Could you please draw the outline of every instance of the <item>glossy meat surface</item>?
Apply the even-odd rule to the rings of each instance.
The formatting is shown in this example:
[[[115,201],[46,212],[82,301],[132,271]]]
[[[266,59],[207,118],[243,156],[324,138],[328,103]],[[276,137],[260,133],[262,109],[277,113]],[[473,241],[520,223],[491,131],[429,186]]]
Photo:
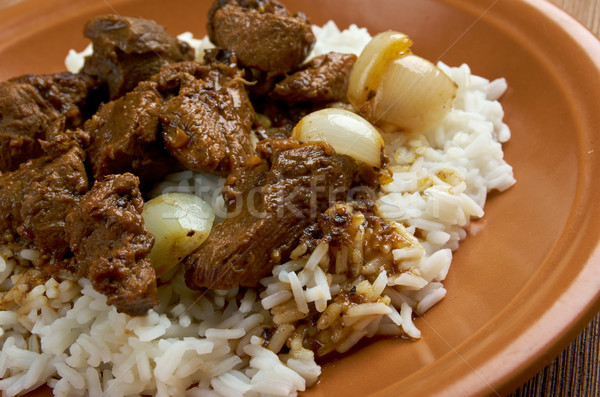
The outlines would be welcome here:
[[[250,134],[254,118],[254,111],[241,77],[242,72],[233,64],[219,64],[215,63],[208,65],[192,62],[185,62],[167,67],[153,77],[166,100],[162,106],[160,113],[161,129],[166,149],[185,167],[197,171],[226,175],[233,170],[245,164],[255,153],[250,138]]]
[[[119,175],[111,175],[96,181],[94,185],[81,201],[68,215],[66,219],[68,242],[83,273],[89,279],[96,290],[107,295],[109,304],[115,305],[118,311],[133,315],[144,314],[151,308],[158,304],[155,273],[146,256],[152,248],[155,239],[145,228],[141,213],[143,209],[143,200],[138,187],[140,179],[129,173]]]
[[[209,12],[209,19],[207,30],[211,41],[216,45],[235,53],[241,65],[254,68],[273,75],[281,75],[292,71],[298,67],[309,54],[316,40],[312,32],[308,19],[302,14],[290,14],[278,1],[268,0],[234,0],[228,1],[216,0]]]
[[[193,59],[195,53],[189,46],[168,33],[165,28],[153,21],[141,18],[131,17],[123,17],[116,15],[104,15],[93,18],[85,25],[84,35],[92,41],[94,53],[87,57],[82,72],[97,77],[100,82],[107,85],[111,100],[119,97],[131,90],[140,82],[149,78],[167,64]]]
[[[168,160],[159,135],[159,116],[162,105],[162,100],[156,88],[156,84],[151,82],[142,82],[132,91],[120,98],[104,104],[96,114],[84,124],[84,129],[91,135],[91,143],[87,150],[93,169],[94,178],[98,179],[105,175],[131,172],[137,175],[144,181],[156,181],[169,172]]]
[[[288,103],[309,102],[329,102],[340,101],[347,102],[346,98],[350,74],[357,58],[354,54],[343,54],[331,52],[314,58],[299,70],[285,78],[277,84],[271,94],[273,98],[280,99]]]
[[[56,129],[75,128],[81,126],[86,114],[91,111],[98,103],[95,80],[88,76],[80,74],[73,74],[65,72],[51,75],[25,75],[0,83],[0,171],[9,171],[17,169],[22,162],[41,156],[43,152],[38,140],[48,138]]]
[[[3,244],[18,241],[25,247],[31,242],[35,248],[57,260],[61,259],[68,251],[69,247],[65,239],[65,218],[68,212],[79,203],[80,197],[87,191],[88,181],[84,164],[85,153],[77,146],[73,146],[66,152],[56,157],[47,155],[23,163],[18,170],[0,175],[0,211],[3,215],[0,219],[0,226],[3,231],[1,237]]]
[[[242,201],[242,205],[234,206],[239,210],[214,228],[204,244],[184,260],[186,268],[186,283],[192,288],[206,288],[224,289],[240,286],[256,286],[261,278],[269,274],[274,266],[287,258],[305,228],[316,221],[318,215],[329,206],[330,201],[344,199],[355,179],[357,170],[353,160],[348,157],[336,154],[329,145],[322,143],[301,144],[292,140],[266,140],[259,143],[258,151],[268,166],[249,167],[239,171],[235,178],[230,178],[228,182],[233,185],[228,195]],[[244,170],[250,183],[245,182]]]

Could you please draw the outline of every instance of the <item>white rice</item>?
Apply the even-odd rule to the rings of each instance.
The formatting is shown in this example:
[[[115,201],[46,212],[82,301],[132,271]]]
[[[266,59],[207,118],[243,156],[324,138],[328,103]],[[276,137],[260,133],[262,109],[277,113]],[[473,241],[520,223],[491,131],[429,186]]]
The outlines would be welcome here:
[[[19,312],[0,311],[0,388],[6,396],[21,394],[47,383],[57,396],[111,396],[156,395],[223,396],[294,395],[317,382],[320,372],[312,351],[303,348],[301,340],[292,337],[289,353],[277,355],[283,343],[291,335],[290,323],[305,316],[311,307],[325,314],[324,323],[341,314],[341,307],[332,303],[344,280],[340,275],[325,273],[329,247],[321,243],[308,259],[296,259],[276,267],[271,275],[260,282],[265,288],[247,291],[236,299],[239,290],[198,292],[186,288],[181,272],[159,288],[160,306],[143,317],[129,317],[106,305],[106,297],[95,291],[87,280],[58,282],[51,280],[22,296]],[[504,79],[491,81],[472,75],[467,65],[452,68],[440,63],[440,67],[459,85],[454,108],[437,128],[410,134],[386,134],[386,146],[392,161],[393,182],[384,186],[377,203],[378,212],[384,219],[403,225],[407,232],[420,237],[417,245],[392,250],[393,260],[403,272],[395,275],[379,271],[372,284],[367,281],[355,284],[357,291],[369,297],[370,302],[351,307],[343,316],[344,325],[353,331],[336,347],[339,352],[347,351],[362,338],[376,335],[404,335],[417,340],[422,335],[413,321],[413,312],[422,315],[447,294],[442,284],[449,270],[453,251],[466,235],[464,228],[472,218],[482,217],[487,193],[492,190],[505,190],[515,182],[511,167],[504,162],[501,144],[510,138],[510,131],[502,121],[503,111],[497,100],[507,88]],[[168,176],[154,191],[154,196],[165,191],[185,191],[198,193],[224,217],[224,207],[219,195],[224,179],[186,171]],[[352,26],[343,33],[331,21],[321,28],[313,27],[318,40],[311,57],[332,51],[359,53],[370,38],[366,30]],[[18,284],[23,262],[38,260],[36,251],[22,250],[17,257],[3,248],[0,258],[0,294]],[[91,51],[91,46],[82,53],[69,52],[66,62],[67,68],[74,73],[83,66],[83,57]],[[362,252],[351,249],[338,252],[336,262],[340,274],[346,270],[346,259],[361,258]],[[210,45],[207,39],[197,40],[187,32],[179,37],[195,47],[197,60]],[[276,327],[269,344],[261,336],[264,327]]]

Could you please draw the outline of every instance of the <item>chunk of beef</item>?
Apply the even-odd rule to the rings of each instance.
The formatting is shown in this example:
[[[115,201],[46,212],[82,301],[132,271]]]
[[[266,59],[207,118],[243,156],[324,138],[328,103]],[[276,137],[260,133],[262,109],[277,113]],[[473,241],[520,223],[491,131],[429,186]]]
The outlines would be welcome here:
[[[234,193],[241,187],[245,191],[233,197],[240,197],[244,202],[239,214],[235,214],[213,228],[206,241],[184,260],[186,284],[191,288],[209,288],[224,289],[239,286],[257,286],[260,279],[269,274],[274,266],[287,258],[304,230],[312,223],[316,222],[317,215],[328,208],[330,200],[344,199],[352,184],[357,171],[354,161],[348,157],[336,154],[330,146],[324,143],[311,143],[301,144],[292,140],[267,140],[259,143],[258,150],[268,166],[258,171],[252,167],[245,168],[251,183],[244,182],[244,172],[240,169],[236,175],[228,180]]]
[[[207,25],[208,34],[212,42],[218,46],[234,52],[238,58],[239,63],[244,66],[254,68],[275,75],[281,75],[296,69],[309,54],[316,40],[312,32],[309,21],[303,14],[291,14],[279,2],[272,0],[216,0],[209,12],[209,21]]]
[[[166,100],[161,109],[160,116],[165,147],[175,158],[187,168],[202,172],[226,174],[243,165],[255,156],[254,149],[250,139],[250,134],[254,118],[254,111],[241,78],[241,72],[235,65],[218,63],[207,65],[191,62],[170,65],[153,78]]]
[[[41,156],[43,152],[37,139],[44,139],[46,131],[59,116],[57,111],[46,101],[42,98],[35,88],[28,84],[11,82],[0,83],[0,171],[9,171],[17,169],[20,164],[29,159]]]
[[[98,179],[105,175],[132,172],[141,178],[143,182],[151,182],[162,178],[169,170],[168,159],[163,149],[159,134],[159,116],[162,104],[162,100],[156,88],[156,83],[147,81],[141,83],[132,91],[120,98],[104,104],[96,114],[84,124],[85,131],[90,132],[91,142],[87,150],[93,170],[94,178]]]
[[[24,245],[32,243],[33,247],[50,256],[52,261],[60,260],[68,251],[68,244],[65,239],[65,216],[79,201],[81,196],[87,191],[88,183],[84,165],[85,152],[79,147],[75,144],[57,157],[43,156],[23,163],[18,170],[0,175],[0,211],[3,215],[0,219],[0,226],[3,231],[1,239],[4,244],[19,240]]]
[[[96,290],[108,296],[108,304],[114,304],[118,311],[133,315],[143,314],[158,303],[155,273],[146,256],[152,248],[155,239],[145,228],[141,213],[143,209],[143,201],[138,187],[139,179],[131,174],[127,173],[120,175],[110,175],[96,181],[94,185],[81,201],[67,216],[67,239],[83,274],[87,276]]]
[[[106,99],[100,89],[97,80],[83,73],[76,74],[66,72],[46,75],[36,75],[30,74],[22,76],[9,80],[13,82],[29,84],[37,90],[41,97],[45,99],[60,115],[65,117],[65,128],[72,129],[81,127],[86,119],[90,117],[95,112],[102,101]]]
[[[80,126],[87,114],[88,109],[97,105],[96,95],[96,82],[90,77],[82,74],[61,73],[39,76],[29,75],[21,76],[0,84],[0,171],[9,171],[17,169],[21,162],[44,155],[38,140],[49,139],[49,134],[55,133],[56,128],[60,128],[61,133],[66,128],[74,128]],[[64,122],[58,121],[64,118]]]
[[[164,66],[170,63],[194,59],[194,52],[187,44],[168,34],[164,28],[153,21],[140,18],[128,17],[122,17],[115,15],[106,15],[93,18],[85,25],[84,35],[92,40],[94,53],[87,57],[83,68],[83,72],[98,78],[100,82],[108,85],[110,99],[114,99],[133,89],[139,82],[149,78]]]
[[[330,53],[315,57],[298,71],[286,77],[276,85],[270,96],[274,98],[283,100],[289,103],[308,102],[327,102],[342,101],[347,102],[347,92],[350,75],[354,64],[357,58],[355,54],[343,54],[331,52]]]

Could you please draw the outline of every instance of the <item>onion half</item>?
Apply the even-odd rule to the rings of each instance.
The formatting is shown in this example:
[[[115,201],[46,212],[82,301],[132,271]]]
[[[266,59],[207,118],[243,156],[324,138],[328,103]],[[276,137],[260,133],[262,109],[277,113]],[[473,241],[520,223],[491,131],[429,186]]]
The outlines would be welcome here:
[[[352,70],[348,92],[348,101],[370,122],[379,126],[391,125],[400,130],[411,131],[423,130],[440,122],[451,108],[456,95],[457,85],[440,69],[432,63],[411,53],[408,47],[404,49],[400,43],[412,43],[405,35],[395,32],[385,32],[374,37],[361,54]]]
[[[452,107],[456,95],[457,85],[440,69],[429,61],[415,55],[408,55],[388,63],[382,78],[382,83],[373,99],[372,111],[368,118],[393,125],[403,130],[414,131],[423,130],[440,122]]]
[[[142,214],[146,227],[155,237],[155,243],[148,256],[155,270],[157,278],[159,277],[181,262],[183,258],[199,247],[211,231],[215,216],[214,212],[208,203],[195,195],[182,193],[166,193],[146,202]]]
[[[410,46],[413,44],[407,35],[397,32],[391,31],[387,31],[374,36],[363,50],[355,64],[349,80],[348,93],[349,102],[358,109],[367,102],[369,97],[375,93],[380,85],[386,67],[389,62],[410,53]]]
[[[304,117],[293,129],[292,138],[302,142],[323,141],[331,145],[337,153],[346,155],[375,167],[381,167],[384,154],[384,141],[378,130],[366,120],[356,114],[346,110],[335,108],[326,108],[311,113]]]

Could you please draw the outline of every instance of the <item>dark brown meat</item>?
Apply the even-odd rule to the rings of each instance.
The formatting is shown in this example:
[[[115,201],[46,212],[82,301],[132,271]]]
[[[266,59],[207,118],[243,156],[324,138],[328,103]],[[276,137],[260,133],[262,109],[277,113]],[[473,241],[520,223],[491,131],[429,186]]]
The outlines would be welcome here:
[[[293,129],[302,118],[312,112],[323,108],[324,106],[317,104],[306,103],[288,104],[284,102],[272,99],[266,99],[261,105],[260,111],[271,122],[271,128],[276,129],[280,134],[284,134],[290,137]]]
[[[21,162],[44,155],[38,140],[47,139],[58,127],[62,131],[66,128],[74,128],[80,126],[89,110],[98,104],[99,99],[96,93],[96,82],[90,77],[82,74],[60,73],[40,76],[28,75],[22,76],[0,84],[0,171],[9,171],[17,169]],[[64,117],[64,122],[58,121]]]
[[[37,139],[44,139],[46,131],[59,116],[57,111],[46,101],[40,95],[35,88],[28,84],[9,82],[0,83],[0,172],[15,170],[23,161],[40,156],[43,152]]]
[[[209,21],[207,25],[208,35],[214,44],[235,53],[240,64],[247,67],[255,68],[273,75],[281,75],[296,69],[309,54],[316,40],[311,30],[310,23],[303,14],[291,14],[279,2],[272,0],[216,0],[209,12]]]
[[[87,150],[93,169],[94,178],[98,179],[105,175],[132,172],[141,178],[143,182],[151,182],[160,179],[169,171],[168,160],[159,135],[159,116],[162,104],[162,100],[156,88],[156,83],[147,81],[141,83],[132,91],[120,98],[107,103],[90,119],[85,123],[84,128],[91,135],[91,142]]]
[[[84,165],[85,152],[74,144],[70,149],[57,157],[44,156],[23,163],[18,170],[0,175],[0,227],[4,231],[1,237],[3,244],[18,240],[25,244],[32,242],[34,247],[51,257],[51,261],[59,260],[68,252],[68,244],[65,239],[65,216],[79,202],[80,196],[87,192],[88,182]]]
[[[357,57],[353,54],[343,54],[331,52],[314,58],[300,70],[286,77],[276,85],[270,96],[274,98],[283,100],[289,103],[308,102],[327,102],[342,101],[347,102],[347,91],[350,74]]]
[[[86,275],[96,290],[108,296],[108,304],[114,304],[118,311],[133,315],[144,314],[158,303],[155,274],[149,260],[145,258],[151,249],[155,238],[145,229],[142,216],[143,202],[138,186],[140,180],[132,174],[127,173],[122,175],[111,175],[95,182],[91,190],[82,198],[80,203],[67,215],[67,238],[79,266],[83,268],[82,274]]]
[[[149,78],[167,64],[194,59],[194,52],[187,44],[168,34],[164,28],[153,21],[140,18],[128,17],[122,17],[115,15],[106,15],[93,18],[85,25],[84,35],[92,40],[94,53],[86,59],[82,72],[98,78],[100,82],[108,85],[110,99],[114,99],[133,89],[139,82]]]
[[[67,129],[64,129],[65,118],[61,118],[56,121],[54,127],[49,130],[46,140],[39,142],[44,152],[54,158],[69,150],[71,148],[75,146],[82,148],[88,148],[90,141],[90,134],[80,129],[71,130]]]
[[[161,109],[160,116],[165,147],[175,158],[187,168],[198,171],[225,175],[244,164],[256,155],[250,139],[250,134],[254,118],[254,111],[247,94],[241,75],[241,71],[234,65],[217,64],[205,65],[193,62],[170,65],[152,79],[158,82],[159,91],[167,98]]]
[[[100,89],[97,81],[92,77],[82,73],[76,74],[66,72],[57,74],[41,75],[37,75],[29,74],[12,79],[9,81],[20,83],[25,83],[32,86],[37,90],[41,97],[47,101],[60,115],[65,117],[65,128],[70,129],[81,127],[84,121],[94,113],[101,102],[106,99]]]
[[[256,209],[259,205],[259,201],[260,197],[257,193],[256,188],[263,185],[269,168],[268,162],[264,161],[256,166],[246,167],[241,167],[229,174],[226,180],[225,184],[221,193],[229,214],[238,214],[243,210],[243,206],[248,204],[248,199],[252,200],[253,205]],[[249,199],[248,195],[252,195]]]
[[[261,176],[251,167],[247,168],[248,178],[259,184],[252,188],[242,180],[244,174],[241,170],[229,183],[234,185],[232,192],[241,187],[246,190],[240,194],[244,202],[239,214],[228,218],[213,228],[204,244],[184,260],[186,272],[186,282],[190,288],[209,288],[224,289],[240,286],[257,286],[260,279],[269,274],[274,266],[287,258],[305,228],[316,221],[316,216],[329,207],[330,200],[344,199],[354,180],[357,170],[353,160],[348,157],[335,154],[332,148],[324,143],[313,143],[301,144],[292,140],[267,140],[259,143],[258,151],[268,165]]]

